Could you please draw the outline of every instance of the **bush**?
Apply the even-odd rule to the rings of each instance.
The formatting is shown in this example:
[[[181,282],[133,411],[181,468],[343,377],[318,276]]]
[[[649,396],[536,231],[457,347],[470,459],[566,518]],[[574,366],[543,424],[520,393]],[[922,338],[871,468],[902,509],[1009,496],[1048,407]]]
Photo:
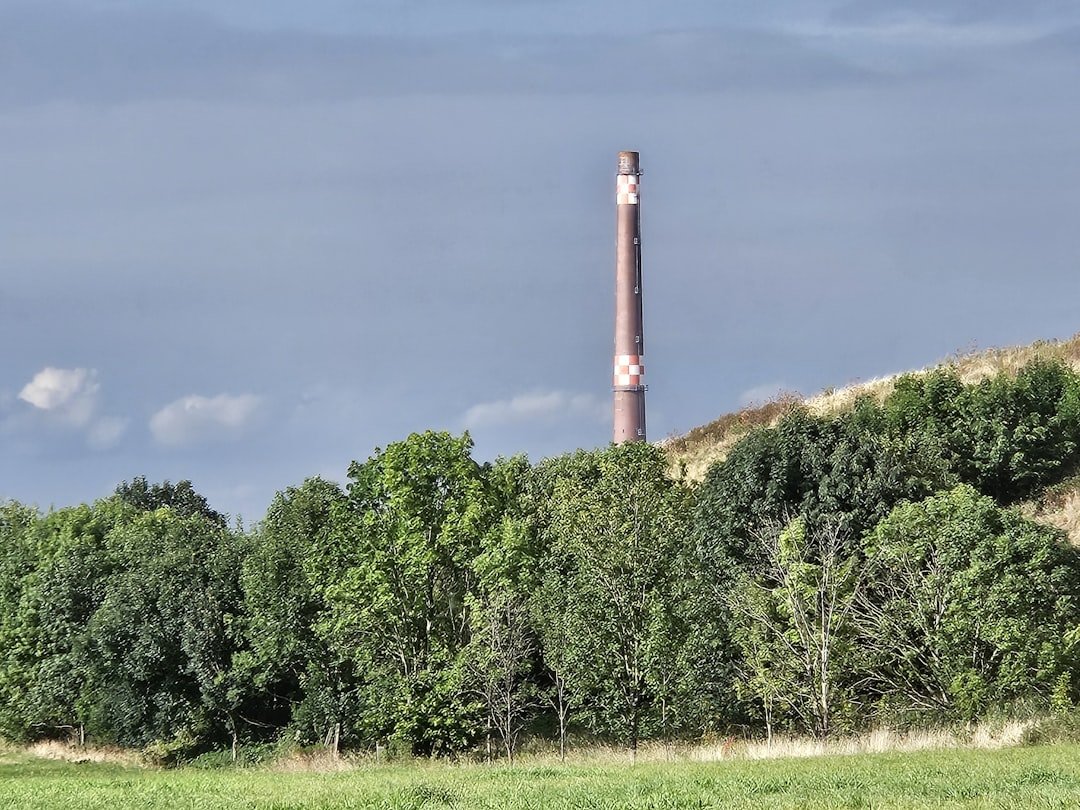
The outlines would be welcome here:
[[[190,761],[198,754],[200,741],[186,729],[181,728],[171,740],[154,740],[142,749],[143,758],[151,765],[168,768],[177,767]]]
[[[237,748],[235,761],[231,749],[219,749],[202,753],[195,757],[187,764],[191,767],[201,769],[221,769],[237,767],[250,767],[259,765],[274,760],[284,749],[279,744],[273,743],[241,745]]]

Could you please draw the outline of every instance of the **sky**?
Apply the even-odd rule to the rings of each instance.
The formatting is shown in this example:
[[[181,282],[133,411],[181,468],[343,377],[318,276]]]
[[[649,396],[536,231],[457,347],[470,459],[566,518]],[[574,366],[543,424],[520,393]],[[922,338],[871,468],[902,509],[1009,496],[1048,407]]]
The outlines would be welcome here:
[[[191,480],[218,511],[258,521],[275,493],[315,475],[344,482],[348,465],[417,430],[470,431],[480,460],[522,452],[534,459],[609,441],[613,316],[615,159],[619,149],[641,151],[649,438],[671,436],[780,391],[812,392],[938,361],[960,351],[1070,336],[1080,330],[1080,5],[1073,0],[668,0],[79,0],[0,1],[0,497],[51,508],[105,496],[126,479]]]

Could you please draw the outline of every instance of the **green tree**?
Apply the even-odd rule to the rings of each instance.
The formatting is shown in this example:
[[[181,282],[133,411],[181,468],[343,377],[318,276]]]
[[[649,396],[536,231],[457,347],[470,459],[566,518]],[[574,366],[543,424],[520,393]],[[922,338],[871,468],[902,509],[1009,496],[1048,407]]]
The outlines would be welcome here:
[[[104,594],[87,627],[87,657],[89,673],[78,700],[78,710],[98,738],[131,747],[186,734],[207,744],[235,738],[243,691],[234,674],[233,661],[242,639],[240,573],[244,550],[243,539],[201,515],[182,517],[166,507],[114,526],[107,536],[108,550],[114,570],[105,581]]]
[[[317,477],[275,495],[265,518],[253,534],[252,550],[245,560],[242,576],[249,655],[240,662],[247,667],[253,687],[262,695],[259,716],[252,721],[258,726],[280,727],[287,725],[306,743],[356,740],[357,684],[350,654],[327,633],[330,608],[326,593],[352,559],[350,550],[334,547],[333,513],[342,506],[344,495],[336,485]]]
[[[509,459],[499,459],[487,473],[490,492],[495,501],[498,519],[482,539],[482,547],[473,562],[476,586],[474,593],[469,596],[471,628],[470,652],[472,687],[485,708],[489,759],[491,755],[493,737],[497,738],[507,759],[512,762],[524,728],[540,701],[535,675],[538,666],[539,644],[529,611],[529,599],[539,579],[536,536],[525,500],[525,492],[531,472],[526,458],[520,456]]]
[[[14,739],[25,739],[35,718],[30,712],[26,696],[35,683],[34,671],[40,646],[37,616],[31,607],[37,588],[39,561],[35,530],[41,519],[36,510],[14,502],[0,503],[0,735]]]
[[[736,444],[726,459],[712,467],[698,490],[695,523],[702,565],[714,573],[718,584],[740,569],[765,563],[764,550],[756,541],[760,528],[798,514],[804,517],[812,531],[820,527],[837,527],[855,552],[859,540],[901,500],[922,498],[955,480],[942,458],[940,448],[923,434],[910,431],[901,420],[889,418],[885,410],[864,398],[849,412],[835,418],[815,417],[803,408],[794,408],[773,428],[758,428]]]
[[[804,518],[796,518],[780,531],[769,529],[763,532],[766,563],[743,576],[731,593],[731,609],[735,622],[734,638],[742,654],[744,687],[761,701],[770,737],[774,709],[779,705],[807,731],[822,737],[833,732],[853,693],[850,675],[854,632],[853,609],[861,589],[862,580],[859,559],[845,554],[846,543],[838,527],[809,530]]]
[[[57,510],[33,522],[29,549],[34,556],[33,571],[24,581],[20,609],[14,617],[20,629],[20,643],[8,650],[16,667],[25,674],[25,683],[17,702],[25,721],[21,736],[45,737],[72,736],[83,740],[84,718],[77,701],[86,683],[92,662],[88,647],[87,624],[103,598],[105,584],[114,567],[107,550],[107,534],[117,523],[130,518],[132,510],[111,499],[95,503]]]
[[[1080,552],[1064,543],[1060,532],[1032,523],[1011,510],[1003,509],[969,486],[961,486],[918,503],[900,505],[866,540],[867,552],[873,563],[873,574],[859,605],[860,643],[868,658],[864,665],[867,690],[885,708],[911,714],[974,718],[990,708],[1021,700],[1049,701],[1055,691],[1076,697],[1077,652],[1065,638],[1080,622]]]
[[[350,468],[347,498],[335,520],[336,545],[353,547],[354,560],[331,590],[333,638],[350,649],[357,671],[364,674],[362,702],[366,735],[373,740],[388,740],[421,755],[452,752],[469,746],[482,733],[481,709],[468,693],[468,655],[471,628],[469,595],[475,593],[476,579],[473,563],[480,550],[481,540],[493,525],[497,511],[483,469],[471,457],[472,439],[429,432],[414,434]]]
[[[656,729],[662,717],[662,699],[678,655],[674,624],[677,565],[672,565],[685,545],[688,531],[686,522],[687,492],[666,476],[666,462],[660,451],[647,444],[625,444],[599,451],[590,458],[596,475],[565,477],[556,483],[550,532],[558,565],[553,571],[563,582],[548,584],[548,597],[556,587],[566,592],[565,613],[545,634],[546,643],[558,634],[551,631],[565,627],[564,647],[554,658],[565,660],[568,688],[581,698],[582,709],[596,731],[620,738],[634,752],[642,735]]]
[[[116,496],[138,512],[151,512],[166,506],[182,517],[202,516],[212,522],[225,525],[226,517],[210,507],[206,498],[197,492],[190,481],[184,479],[174,484],[167,480],[153,485],[143,476],[137,476],[131,482],[123,481],[115,490]]]
[[[937,449],[947,461],[960,482],[967,483],[1003,504],[1025,498],[1071,471],[1080,441],[1080,378],[1075,371],[1058,361],[1034,360],[1013,375],[1003,372],[972,385],[964,386],[954,370],[946,368],[900,378],[884,406],[891,424]]]

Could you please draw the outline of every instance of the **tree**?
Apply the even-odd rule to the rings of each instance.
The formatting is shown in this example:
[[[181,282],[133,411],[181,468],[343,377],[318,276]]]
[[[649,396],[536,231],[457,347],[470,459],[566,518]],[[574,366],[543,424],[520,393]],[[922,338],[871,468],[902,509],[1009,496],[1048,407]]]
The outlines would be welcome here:
[[[150,484],[144,476],[137,476],[130,483],[125,481],[118,485],[115,491],[116,496],[138,512],[152,512],[165,506],[181,517],[201,516],[214,523],[224,526],[227,518],[222,514],[212,509],[206,499],[196,491],[190,481],[183,480],[173,484],[167,480],[159,484]]]
[[[469,746],[483,728],[478,704],[469,698],[467,655],[471,629],[469,597],[477,585],[473,565],[482,538],[495,522],[496,510],[483,470],[470,456],[472,442],[467,434],[458,439],[444,433],[427,432],[390,445],[363,464],[351,464],[347,498],[335,516],[335,544],[354,548],[353,560],[329,592],[333,638],[350,649],[355,666],[365,677],[362,699],[365,730],[370,738],[405,745],[418,756],[452,752]]]
[[[951,435],[950,448],[963,479],[1002,504],[1026,497],[1038,488],[1054,481],[1075,453],[1080,439],[1080,383],[1075,372],[1060,363],[1036,360],[1021,369],[1014,379],[1002,374],[966,388],[957,405],[962,427]]]
[[[991,707],[1031,699],[1048,702],[1055,691],[1075,698],[1077,651],[1065,639],[1080,622],[1080,553],[1065,544],[1059,531],[1034,524],[966,485],[916,503],[900,505],[866,540],[867,552],[873,562],[873,574],[857,605],[861,645],[867,652],[865,687],[882,708],[917,715],[977,717]]]
[[[182,517],[165,507],[116,525],[106,537],[113,570],[104,582],[104,595],[86,626],[88,674],[76,706],[97,738],[127,746],[142,746],[184,734],[204,744],[236,739],[238,706],[244,697],[233,672],[233,662],[242,639],[240,573],[244,551],[242,539],[201,515]]]
[[[558,652],[565,661],[568,687],[583,698],[582,707],[597,731],[617,736],[635,753],[640,737],[656,723],[658,697],[678,656],[672,629],[675,588],[673,562],[685,544],[687,492],[666,476],[666,463],[661,452],[648,444],[617,445],[594,454],[595,482],[579,476],[557,481],[550,532],[563,567],[561,587],[569,597],[565,604],[566,648]]]
[[[534,591],[538,578],[538,563],[535,542],[536,537],[524,501],[524,492],[531,474],[527,459],[521,456],[508,459],[499,459],[487,473],[489,488],[499,518],[482,539],[482,548],[473,562],[476,585],[475,593],[469,596],[471,628],[470,657],[474,687],[486,710],[488,735],[488,756],[491,756],[492,732],[497,737],[508,760],[512,762],[523,730],[538,702],[538,691],[535,676],[538,664],[539,645],[529,611],[529,595]]]
[[[858,540],[902,500],[919,499],[956,480],[942,459],[940,447],[924,434],[910,431],[901,419],[892,419],[874,402],[863,398],[849,412],[834,418],[812,416],[805,408],[795,407],[773,427],[756,429],[735,444],[726,459],[711,468],[698,491],[694,526],[703,565],[716,572],[718,583],[738,570],[766,562],[765,550],[757,543],[759,528],[801,514],[811,531],[830,526],[840,531],[850,551],[858,551]]]
[[[1061,362],[1036,359],[1012,375],[1004,372],[964,387],[955,370],[946,368],[900,378],[884,406],[892,426],[938,449],[958,479],[993,497],[1000,503],[1010,503],[1026,497],[1068,474],[1080,441],[1080,375]]]
[[[471,659],[478,692],[487,714],[488,740],[488,756],[491,757],[491,729],[497,735],[507,759],[512,763],[521,735],[530,712],[535,705],[536,689],[531,677],[537,646],[523,596],[517,593],[493,591],[472,610],[473,630]]]
[[[88,648],[87,625],[103,599],[105,586],[115,567],[108,551],[107,536],[114,526],[132,517],[132,510],[111,498],[95,503],[53,511],[31,523],[27,549],[33,556],[33,571],[24,579],[18,612],[13,617],[19,627],[19,642],[8,649],[12,662],[24,673],[25,681],[17,702],[24,724],[19,736],[42,737],[70,736],[83,741],[85,718],[77,703],[88,679],[92,661]]]
[[[8,738],[23,739],[27,737],[34,718],[28,711],[26,695],[35,683],[34,670],[39,648],[39,631],[37,617],[32,608],[32,594],[36,593],[39,558],[35,540],[35,530],[40,521],[37,511],[14,502],[0,503],[0,734]]]
[[[767,529],[761,538],[767,560],[759,569],[743,576],[731,595],[731,609],[736,625],[734,638],[742,654],[745,687],[761,701],[770,738],[774,706],[781,703],[806,731],[825,737],[836,729],[837,716],[852,692],[844,676],[851,668],[852,610],[862,585],[857,558],[844,556],[845,539],[836,527],[809,532],[804,518],[795,518],[783,530]]]
[[[575,487],[586,488],[596,485],[600,475],[596,453],[578,451],[542,461],[533,468],[521,496],[523,508],[530,517],[537,550],[537,582],[530,594],[528,604],[532,625],[538,637],[546,687],[543,691],[555,717],[561,758],[565,760],[572,713],[578,708],[581,698],[568,683],[574,657],[572,646],[576,643],[571,625],[571,602],[576,598],[570,589],[574,558],[567,544],[561,541],[563,506],[557,496],[557,488],[572,480]]]
[[[254,687],[263,695],[259,716],[251,721],[258,727],[288,725],[305,742],[353,740],[355,736],[358,682],[348,651],[335,644],[326,623],[331,607],[326,593],[352,559],[352,551],[334,546],[333,513],[342,506],[344,495],[336,485],[317,477],[275,495],[266,516],[253,534],[251,551],[244,562],[242,581],[250,658],[244,659]]]

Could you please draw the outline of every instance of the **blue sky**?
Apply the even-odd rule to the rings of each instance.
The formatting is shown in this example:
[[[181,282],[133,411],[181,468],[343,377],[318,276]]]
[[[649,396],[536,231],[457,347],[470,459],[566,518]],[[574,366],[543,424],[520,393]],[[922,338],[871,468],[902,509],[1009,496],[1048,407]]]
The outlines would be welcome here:
[[[316,473],[341,480],[348,462],[418,429],[471,430],[482,458],[525,451],[533,458],[608,441],[613,289],[612,175],[617,150],[641,150],[651,437],[680,432],[780,388],[805,392],[933,362],[957,350],[1071,335],[1080,328],[1078,89],[1080,6],[1072,2],[801,0],[785,3],[520,0],[402,0],[214,3],[207,0],[99,0],[0,2],[0,428],[0,495],[48,507],[102,496],[125,478],[191,479],[218,509],[257,520],[275,491]]]

